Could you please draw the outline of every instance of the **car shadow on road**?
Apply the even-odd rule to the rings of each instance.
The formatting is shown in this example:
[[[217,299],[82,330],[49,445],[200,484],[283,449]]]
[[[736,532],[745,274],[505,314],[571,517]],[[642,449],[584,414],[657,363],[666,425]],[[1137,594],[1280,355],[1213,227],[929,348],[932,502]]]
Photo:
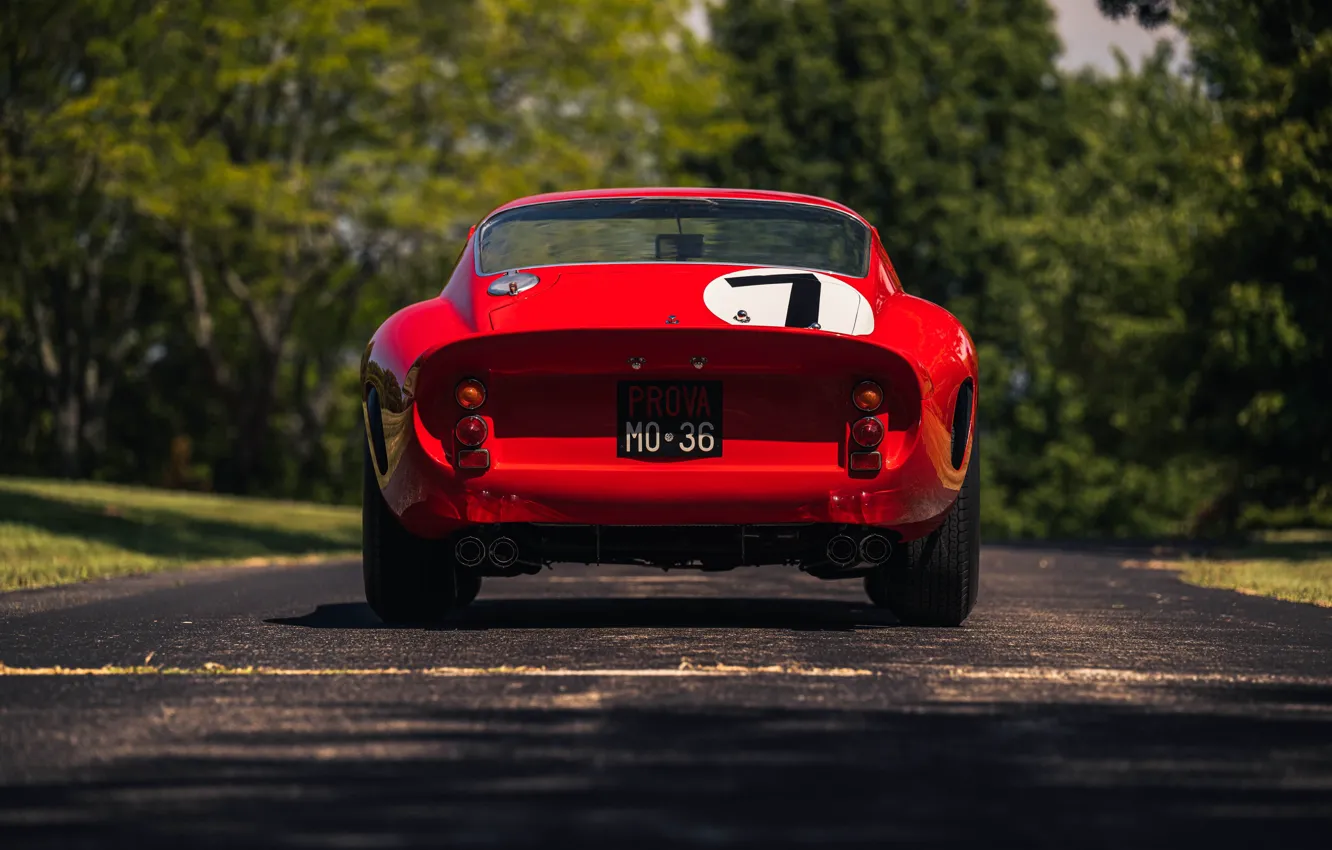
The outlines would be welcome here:
[[[848,631],[898,626],[896,619],[889,613],[862,603],[823,599],[739,598],[680,597],[638,598],[559,598],[480,600],[428,628],[446,630],[646,628],[729,628],[784,629],[796,631]],[[422,628],[418,625],[389,625],[381,621],[366,603],[332,603],[318,605],[314,611],[298,617],[266,619],[269,624],[324,629],[369,629]]]

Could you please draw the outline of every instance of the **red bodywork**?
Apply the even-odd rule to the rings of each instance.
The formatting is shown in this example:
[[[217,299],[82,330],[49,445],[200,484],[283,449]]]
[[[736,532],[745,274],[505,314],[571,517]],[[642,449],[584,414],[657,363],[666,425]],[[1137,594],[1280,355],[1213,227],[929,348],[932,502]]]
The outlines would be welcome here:
[[[869,270],[864,278],[838,277],[865,297],[874,312],[874,331],[858,337],[816,329],[730,325],[705,308],[701,291],[710,279],[743,267],[696,263],[572,265],[532,269],[541,282],[517,295],[491,295],[485,290],[499,276],[477,274],[472,237],[440,297],[405,308],[383,323],[363,355],[363,399],[373,386],[381,403],[386,461],[376,472],[386,502],[410,532],[435,539],[481,523],[564,523],[602,525],[841,523],[884,527],[909,540],[937,528],[956,499],[969,460],[974,413],[966,419],[962,463],[953,465],[954,408],[964,382],[977,386],[977,356],[965,328],[942,307],[904,293],[875,231]],[[653,464],[617,456],[617,382],[657,380],[722,380],[724,387],[724,456]],[[874,380],[884,388],[882,469],[850,472],[851,426],[864,415],[851,402],[852,389],[862,380]],[[456,469],[455,424],[470,414],[455,402],[454,389],[466,377],[482,381],[488,395],[476,412],[487,424],[488,468]],[[863,219],[844,207],[823,199],[772,192],[683,189],[627,189],[536,196],[501,207],[592,197],[693,196],[782,201],[823,206]]]

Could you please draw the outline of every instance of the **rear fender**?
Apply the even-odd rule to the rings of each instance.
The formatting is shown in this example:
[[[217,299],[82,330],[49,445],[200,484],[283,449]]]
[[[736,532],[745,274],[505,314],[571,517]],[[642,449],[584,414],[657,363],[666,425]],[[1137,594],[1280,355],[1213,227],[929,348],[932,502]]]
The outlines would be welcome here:
[[[906,294],[890,296],[877,318],[873,338],[877,343],[891,341],[894,346],[911,353],[913,366],[922,386],[921,435],[940,480],[950,489],[960,490],[970,459],[979,396],[978,359],[974,344],[962,324],[950,313],[934,303]],[[970,401],[970,409],[963,411],[965,423],[954,423],[959,398]],[[958,442],[966,447],[960,466],[953,463],[954,447]]]
[[[413,409],[419,392],[421,365],[439,348],[442,339],[459,338],[475,333],[475,327],[465,320],[454,304],[441,298],[404,307],[384,322],[364,350],[361,365],[361,388],[364,428],[373,452],[387,456],[385,464],[376,463],[375,468],[381,487],[392,477],[411,434]],[[371,435],[382,431],[383,449],[374,444]],[[378,404],[378,411],[371,410],[372,400]],[[372,422],[377,413],[379,422]]]

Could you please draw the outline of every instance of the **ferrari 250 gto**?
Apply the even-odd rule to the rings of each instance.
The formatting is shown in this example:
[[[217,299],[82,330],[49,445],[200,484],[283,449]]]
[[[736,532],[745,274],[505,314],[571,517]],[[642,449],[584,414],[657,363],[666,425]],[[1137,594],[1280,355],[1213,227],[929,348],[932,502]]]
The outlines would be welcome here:
[[[385,621],[429,621],[474,600],[483,577],[535,574],[557,562],[714,570],[784,563],[819,579],[862,578],[870,599],[910,625],[959,625],[976,603],[979,577],[979,478],[975,431],[977,357],[967,331],[942,307],[905,293],[876,230],[855,211],[822,198],[773,192],[690,189],[614,189],[533,196],[501,206],[474,227],[441,295],[396,312],[375,333],[364,353],[361,385],[366,436],[363,532],[365,595]]]

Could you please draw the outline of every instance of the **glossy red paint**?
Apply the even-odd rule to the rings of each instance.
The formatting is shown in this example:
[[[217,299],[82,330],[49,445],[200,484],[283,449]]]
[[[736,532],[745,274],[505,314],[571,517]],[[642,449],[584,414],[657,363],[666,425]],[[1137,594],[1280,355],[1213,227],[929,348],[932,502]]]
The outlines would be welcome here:
[[[441,296],[396,312],[374,335],[363,357],[363,386],[380,390],[388,464],[378,480],[387,502],[410,532],[436,538],[482,522],[542,522],[613,525],[750,524],[796,522],[852,523],[888,527],[910,540],[937,528],[956,498],[970,459],[970,441],[960,470],[951,464],[952,422],[957,393],[964,380],[978,381],[976,353],[966,330],[939,306],[904,293],[875,231],[868,274],[862,278],[835,276],[865,297],[874,312],[874,331],[857,337],[817,329],[747,326],[725,322],[704,305],[703,289],[711,279],[746,267],[691,262],[535,267],[538,284],[514,296],[486,294],[496,276],[475,273],[475,230]],[[616,383],[634,381],[720,381],[723,388],[723,456],[657,463],[617,457]],[[885,400],[875,414],[885,426],[876,469],[851,469],[852,426],[865,415],[852,401],[853,388],[867,379],[882,386]],[[853,212],[825,199],[779,193],[706,189],[625,189],[535,196],[499,208],[587,197],[692,196],[788,201]],[[478,415],[487,427],[485,469],[458,468],[454,432],[460,419]],[[459,407],[454,390],[467,377],[485,384],[485,404],[472,412]]]

